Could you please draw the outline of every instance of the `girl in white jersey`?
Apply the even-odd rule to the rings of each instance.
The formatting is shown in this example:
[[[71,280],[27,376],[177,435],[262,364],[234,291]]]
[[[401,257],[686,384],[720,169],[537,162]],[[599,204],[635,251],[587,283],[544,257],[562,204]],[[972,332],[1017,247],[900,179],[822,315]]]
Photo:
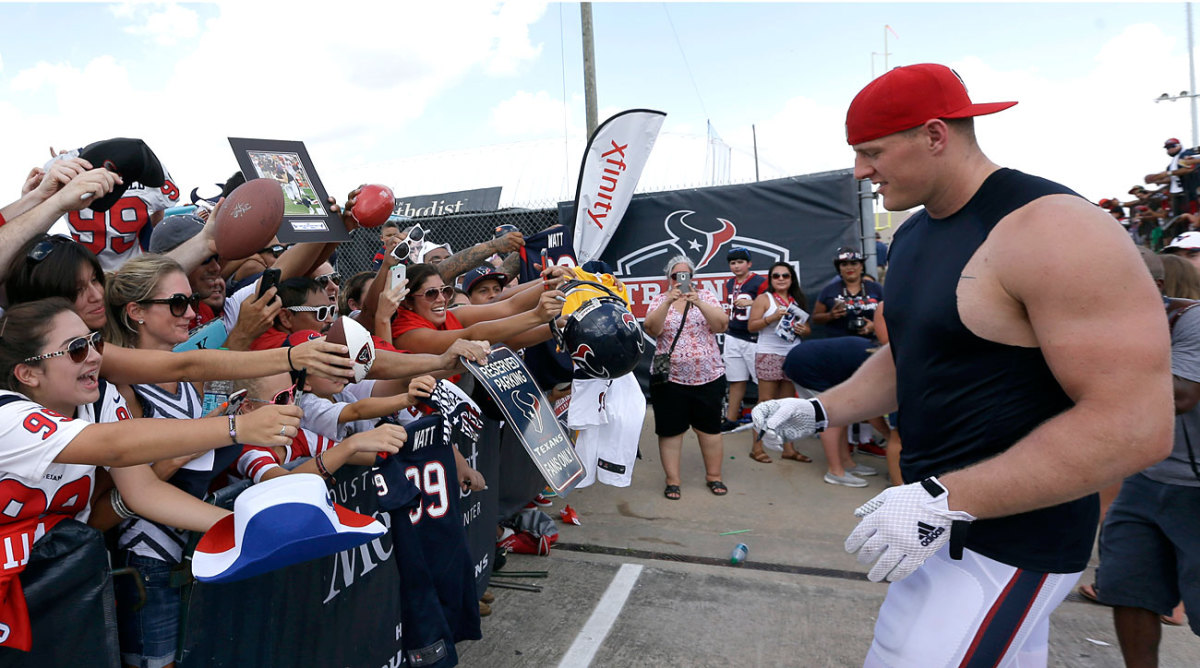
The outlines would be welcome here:
[[[219,418],[175,423],[130,419],[122,398],[98,378],[103,340],[86,326],[66,300],[53,298],[15,305],[0,320],[0,493],[0,531],[7,535],[28,533],[27,546],[65,516],[87,521],[96,466],[115,467],[110,470],[119,491],[115,495],[117,506],[162,523],[203,532],[228,512],[206,504],[159,480],[144,463],[208,450],[235,440],[266,445],[286,444],[299,426],[299,410],[293,407],[274,407],[230,420]],[[93,423],[99,419],[117,420],[106,424]],[[33,639],[37,642],[52,642],[56,639]]]

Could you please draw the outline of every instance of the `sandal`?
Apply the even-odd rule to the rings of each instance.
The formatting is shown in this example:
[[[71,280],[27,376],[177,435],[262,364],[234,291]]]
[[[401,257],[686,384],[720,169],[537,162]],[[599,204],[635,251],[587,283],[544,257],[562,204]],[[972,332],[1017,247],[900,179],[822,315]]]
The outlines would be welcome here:
[[[665,498],[672,500],[679,500],[681,497],[681,489],[679,485],[666,485],[664,492]]]
[[[759,451],[757,452],[751,451],[749,455],[750,458],[757,462],[764,463],[772,463],[773,461],[770,456],[765,453],[765,451]]]
[[[797,452],[789,454],[782,454],[780,458],[788,459],[803,463],[811,463],[812,459],[802,453]]]
[[[1094,603],[1102,605],[1108,605],[1099,599],[1095,583],[1087,584],[1079,585],[1076,590],[1080,596]]]
[[[723,496],[727,494],[728,490],[725,484],[720,480],[713,481],[707,481],[706,484],[712,493],[717,496]]]

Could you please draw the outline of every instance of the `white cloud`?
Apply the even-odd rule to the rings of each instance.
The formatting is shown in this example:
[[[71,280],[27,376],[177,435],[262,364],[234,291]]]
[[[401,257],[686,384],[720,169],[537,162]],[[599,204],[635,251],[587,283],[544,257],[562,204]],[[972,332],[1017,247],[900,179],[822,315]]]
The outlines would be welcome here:
[[[533,93],[518,91],[515,95],[499,103],[491,110],[489,125],[503,137],[534,137],[545,136],[552,128],[562,134],[570,120],[579,120],[570,118],[570,112],[579,109],[582,105],[578,97],[565,107],[562,100],[544,91]],[[583,129],[581,124],[576,129]]]
[[[127,3],[111,6],[110,11],[116,18],[136,20],[135,24],[124,27],[126,34],[146,37],[159,46],[170,46],[193,39],[200,33],[199,20],[197,12],[174,3],[137,4]]]

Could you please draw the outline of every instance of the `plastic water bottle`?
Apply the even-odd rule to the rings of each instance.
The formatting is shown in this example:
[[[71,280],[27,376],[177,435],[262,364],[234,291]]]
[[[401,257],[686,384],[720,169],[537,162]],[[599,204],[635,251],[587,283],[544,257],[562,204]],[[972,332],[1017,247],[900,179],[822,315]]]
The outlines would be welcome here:
[[[745,560],[748,553],[748,546],[744,543],[739,543],[734,548],[731,554],[730,561],[732,565],[741,565]]]
[[[203,414],[207,414],[219,407],[222,403],[226,401],[233,388],[233,381],[206,381],[203,386],[204,394]]]

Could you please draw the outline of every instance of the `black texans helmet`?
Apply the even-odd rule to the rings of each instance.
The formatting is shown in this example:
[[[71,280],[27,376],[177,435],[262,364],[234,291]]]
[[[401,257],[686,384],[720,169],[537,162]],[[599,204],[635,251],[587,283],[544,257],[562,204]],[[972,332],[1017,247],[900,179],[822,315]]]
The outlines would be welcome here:
[[[591,298],[567,316],[565,326],[560,330],[552,320],[551,326],[560,349],[570,355],[577,377],[604,378],[617,378],[634,370],[643,355],[645,346],[642,328],[618,295],[606,286],[592,281],[571,280],[559,289],[566,293],[583,285],[600,288],[609,295]]]
[[[853,261],[864,262],[865,258],[861,251],[851,247],[841,247],[836,251],[833,263],[836,270],[841,262]]]

